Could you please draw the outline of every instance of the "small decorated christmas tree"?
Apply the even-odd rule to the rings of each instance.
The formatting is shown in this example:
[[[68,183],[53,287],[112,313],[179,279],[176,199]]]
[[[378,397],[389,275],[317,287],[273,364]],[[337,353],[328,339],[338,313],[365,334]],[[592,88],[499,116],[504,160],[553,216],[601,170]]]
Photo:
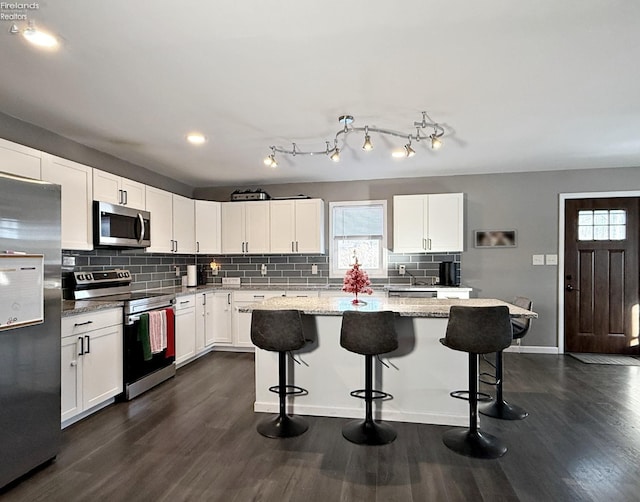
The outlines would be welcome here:
[[[355,298],[352,303],[355,304],[359,304],[358,295],[360,293],[372,295],[373,291],[369,286],[371,285],[368,275],[364,270],[361,269],[356,256],[353,267],[346,272],[343,284],[343,291],[355,294]]]

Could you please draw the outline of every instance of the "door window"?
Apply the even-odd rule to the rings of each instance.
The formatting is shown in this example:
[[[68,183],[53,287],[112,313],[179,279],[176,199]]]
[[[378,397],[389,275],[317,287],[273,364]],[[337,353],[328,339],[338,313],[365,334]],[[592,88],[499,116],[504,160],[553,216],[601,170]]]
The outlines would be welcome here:
[[[578,213],[578,241],[585,241],[626,240],[626,225],[627,215],[625,210],[614,209],[580,210]]]

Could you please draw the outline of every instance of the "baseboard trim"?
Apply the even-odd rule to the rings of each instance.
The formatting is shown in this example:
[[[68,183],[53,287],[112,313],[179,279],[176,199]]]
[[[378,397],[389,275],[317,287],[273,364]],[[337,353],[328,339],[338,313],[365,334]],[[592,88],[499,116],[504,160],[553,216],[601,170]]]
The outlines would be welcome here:
[[[214,346],[212,350],[212,351],[231,352],[237,352],[254,353],[256,348],[252,347],[246,347],[226,346]]]
[[[504,352],[518,353],[539,354],[545,354],[558,355],[559,351],[558,347],[534,346],[513,345],[504,350]]]
[[[386,410],[376,410],[373,417],[377,420],[417,423],[439,425],[446,425],[468,427],[469,423],[468,413],[461,415],[429,413],[407,413],[398,411]],[[308,406],[296,404],[293,410],[291,405],[288,406],[288,413],[294,413],[298,415],[303,415],[348,418],[363,418],[363,408],[333,408],[318,406]],[[273,413],[278,413],[278,403],[254,402],[254,412]]]

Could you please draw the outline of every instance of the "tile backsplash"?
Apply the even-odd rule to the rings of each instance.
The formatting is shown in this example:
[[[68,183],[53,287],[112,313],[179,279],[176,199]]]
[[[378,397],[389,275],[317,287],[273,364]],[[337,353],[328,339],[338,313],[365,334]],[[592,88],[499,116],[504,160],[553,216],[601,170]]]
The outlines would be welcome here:
[[[181,285],[181,276],[186,274],[186,266],[193,263],[206,268],[209,283],[221,284],[223,277],[240,277],[242,284],[253,285],[338,285],[342,284],[342,278],[329,278],[329,255],[198,255],[150,254],[137,250],[98,249],[91,251],[81,251],[63,250],[63,257],[75,257],[75,266],[63,266],[63,279],[62,284],[65,297],[69,297],[70,291],[73,286],[70,272],[75,271],[89,271],[122,268],[128,269],[133,275],[133,290],[140,290]],[[438,268],[441,261],[461,262],[461,253],[428,254],[424,253],[408,254],[388,253],[388,278],[372,279],[372,284],[380,286],[391,284],[431,284],[438,276]],[[220,267],[218,275],[212,275],[209,265],[214,260]],[[398,267],[405,264],[407,275],[399,276]],[[264,263],[267,268],[267,276],[261,276],[261,267]],[[312,275],[312,267],[317,264],[318,274]],[[176,267],[178,267],[180,276],[176,276]]]

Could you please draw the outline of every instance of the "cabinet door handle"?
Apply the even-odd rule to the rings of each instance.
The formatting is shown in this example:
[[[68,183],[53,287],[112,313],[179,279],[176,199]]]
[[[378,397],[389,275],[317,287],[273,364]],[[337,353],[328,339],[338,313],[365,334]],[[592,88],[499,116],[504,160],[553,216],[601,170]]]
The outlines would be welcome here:
[[[265,296],[263,295],[253,295],[253,298],[265,298]]]
[[[227,297],[227,301],[228,305],[231,305],[230,296],[231,298],[231,293],[228,293]]]
[[[196,252],[198,253],[200,252],[199,241],[196,241]]]
[[[246,244],[245,247],[246,253],[250,252],[249,251],[248,241],[244,244]]]
[[[300,251],[299,250],[298,241],[296,241],[296,252]]]
[[[79,323],[75,323],[74,326],[75,327],[86,325],[92,324],[94,322],[90,320],[85,322]]]
[[[190,301],[186,300],[188,301],[181,301],[180,303],[181,305],[190,303]]]
[[[86,341],[86,349],[85,354],[91,353],[90,352],[90,337],[89,335],[85,335]]]
[[[175,252],[178,252],[178,242],[179,241],[175,240]]]
[[[426,240],[424,237],[422,240],[422,246],[425,251],[426,249]]]
[[[245,251],[245,244],[246,243],[242,242],[242,253],[246,252]]]
[[[125,190],[123,191],[124,195],[124,205],[127,205],[128,203],[128,191]]]
[[[432,242],[430,238],[428,240],[428,249],[431,250],[432,246]]]
[[[78,354],[80,356],[84,355],[84,337],[79,337],[80,345],[80,350]]]
[[[202,295],[203,299],[203,303],[202,304],[203,306],[206,305],[207,301],[206,303],[206,294],[204,294]]]
[[[118,190],[118,202],[119,204],[123,204],[124,203],[123,192],[122,190]]]
[[[292,241],[291,244],[291,252],[294,252],[294,241]]]

